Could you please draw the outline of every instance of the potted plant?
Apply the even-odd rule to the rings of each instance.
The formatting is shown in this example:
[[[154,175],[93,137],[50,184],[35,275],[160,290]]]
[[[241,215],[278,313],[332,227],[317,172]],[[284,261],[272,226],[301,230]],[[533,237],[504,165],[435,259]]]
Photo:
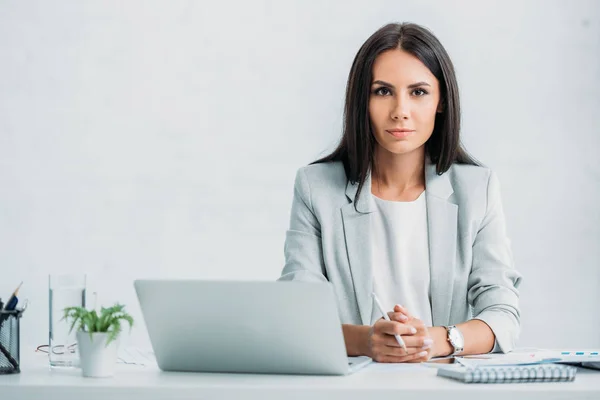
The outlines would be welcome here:
[[[121,324],[125,320],[131,329],[133,325],[133,318],[124,311],[124,305],[116,304],[108,308],[102,307],[99,314],[94,310],[88,310],[82,307],[69,307],[64,309],[64,319],[71,322],[70,332],[76,328],[76,333],[81,365],[83,376],[90,377],[109,377],[114,375],[114,368],[117,359],[118,341],[122,329]]]

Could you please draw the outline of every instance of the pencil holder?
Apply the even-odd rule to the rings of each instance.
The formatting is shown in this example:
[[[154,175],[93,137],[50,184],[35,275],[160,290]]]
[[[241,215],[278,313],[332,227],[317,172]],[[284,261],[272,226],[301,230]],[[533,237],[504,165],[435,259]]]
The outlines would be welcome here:
[[[20,329],[19,324],[22,313],[20,310],[10,311],[0,310],[0,374],[11,374],[20,372]]]

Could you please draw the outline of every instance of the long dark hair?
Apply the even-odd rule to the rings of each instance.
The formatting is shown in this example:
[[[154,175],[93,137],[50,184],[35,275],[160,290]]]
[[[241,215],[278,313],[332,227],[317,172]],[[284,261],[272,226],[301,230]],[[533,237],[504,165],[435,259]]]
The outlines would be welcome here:
[[[417,57],[432,73],[438,79],[440,86],[440,100],[443,108],[441,113],[436,113],[435,125],[432,135],[426,143],[426,153],[431,161],[436,164],[436,173],[440,175],[447,171],[453,163],[479,165],[466,151],[460,143],[460,110],[458,86],[453,65],[447,52],[435,36],[428,29],[412,23],[393,23],[384,26],[375,32],[360,48],[353,62],[347,82],[344,112],[343,135],[337,148],[330,154],[312,163],[312,164],[336,161],[342,161],[348,179],[352,184],[359,183],[355,201],[357,201],[373,161],[376,142],[372,130],[368,113],[373,64],[378,55],[388,50],[401,49]]]

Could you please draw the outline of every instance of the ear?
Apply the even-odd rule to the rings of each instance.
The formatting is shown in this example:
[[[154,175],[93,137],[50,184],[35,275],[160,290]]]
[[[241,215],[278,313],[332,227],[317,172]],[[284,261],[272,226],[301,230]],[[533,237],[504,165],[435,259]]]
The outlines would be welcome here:
[[[440,101],[437,108],[436,112],[438,113],[442,113],[444,111],[445,105],[443,100],[440,100]]]

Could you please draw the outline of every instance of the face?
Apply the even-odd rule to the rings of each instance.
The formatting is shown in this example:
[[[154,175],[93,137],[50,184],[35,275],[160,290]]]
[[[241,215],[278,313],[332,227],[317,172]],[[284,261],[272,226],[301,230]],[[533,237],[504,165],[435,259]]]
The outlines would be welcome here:
[[[377,151],[383,151],[398,155],[424,150],[423,146],[430,137],[433,131],[436,113],[441,111],[439,82],[426,66],[417,58],[404,50],[394,49],[381,53],[377,58],[373,66],[373,77],[369,102],[369,116],[378,147]]]

